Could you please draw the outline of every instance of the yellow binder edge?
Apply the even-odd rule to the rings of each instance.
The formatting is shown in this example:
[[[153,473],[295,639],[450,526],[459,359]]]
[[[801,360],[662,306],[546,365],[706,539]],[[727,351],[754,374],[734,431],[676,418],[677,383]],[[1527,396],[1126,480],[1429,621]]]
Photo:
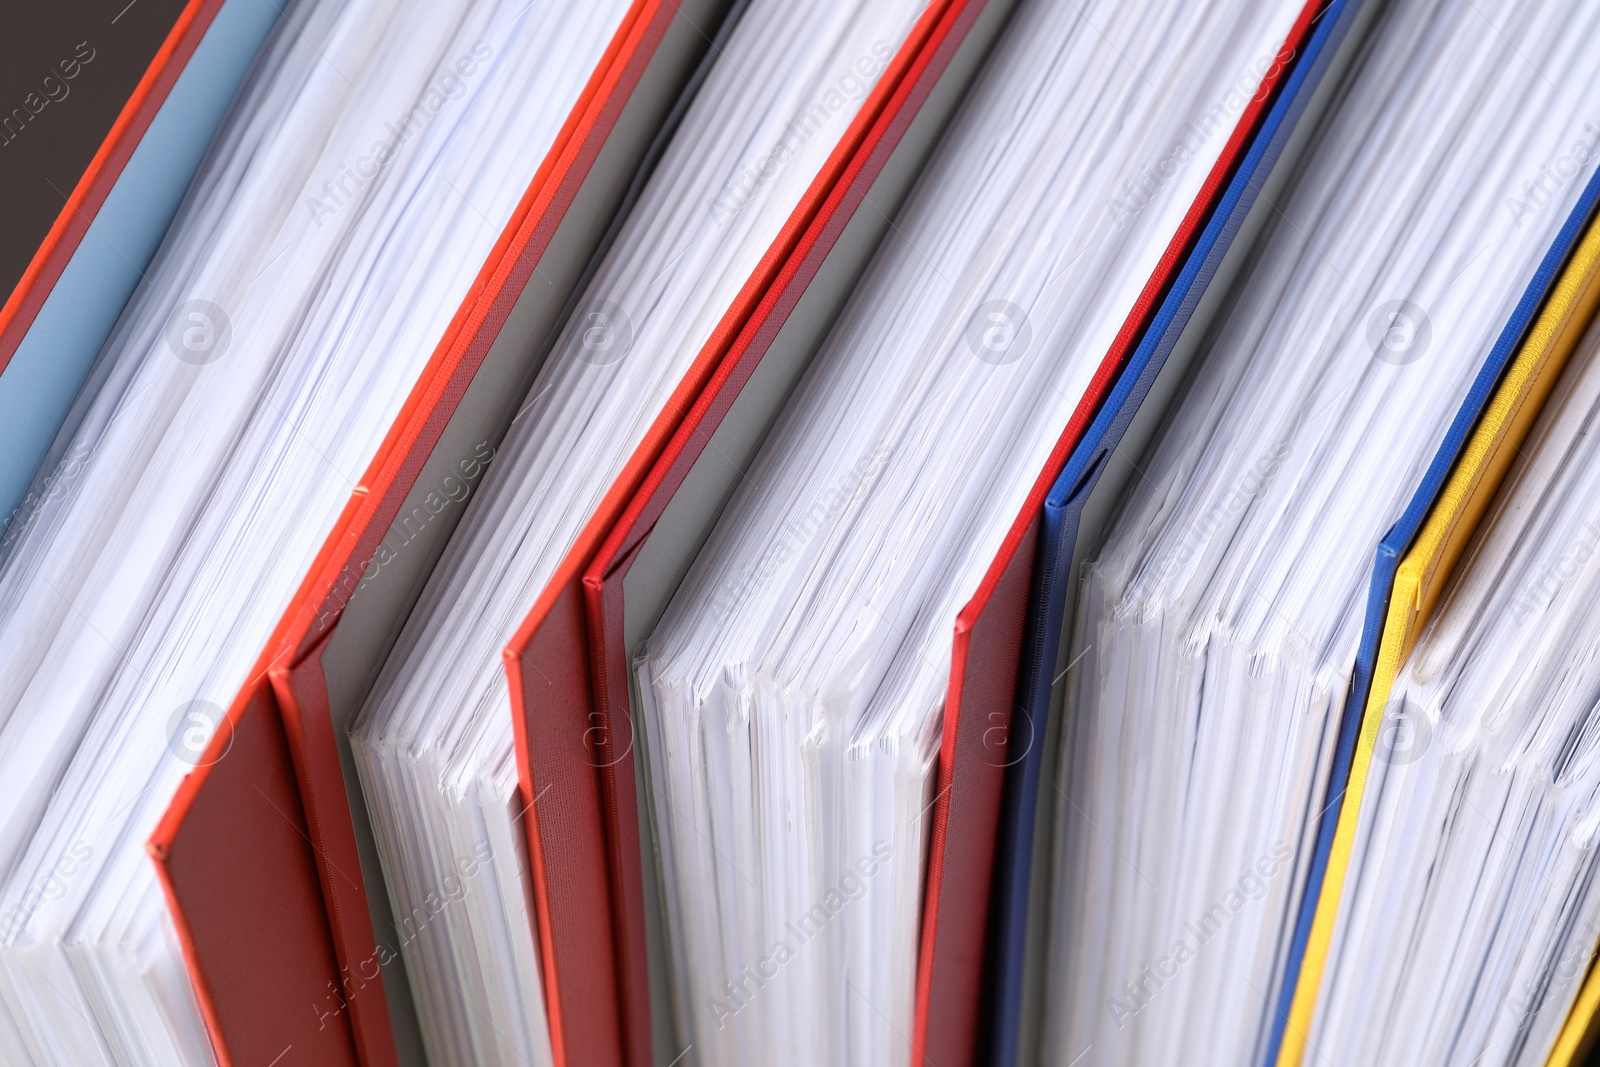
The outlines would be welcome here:
[[[1434,609],[1455,566],[1566,363],[1587,328],[1600,297],[1600,226],[1591,223],[1494,393],[1418,535],[1397,569],[1367,702],[1323,882],[1277,1063],[1279,1067],[1299,1067],[1303,1058],[1331,941],[1369,766],[1394,681],[1405,658]],[[1591,972],[1547,1067],[1565,1067],[1600,1003],[1600,976]]]

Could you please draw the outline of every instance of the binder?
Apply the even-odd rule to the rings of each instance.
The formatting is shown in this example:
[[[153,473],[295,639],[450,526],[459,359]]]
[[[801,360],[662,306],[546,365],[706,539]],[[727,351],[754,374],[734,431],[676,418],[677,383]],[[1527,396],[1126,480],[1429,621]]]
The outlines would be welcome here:
[[[683,524],[668,558],[654,558],[633,574],[649,576],[650,623],[657,619],[739,477],[740,457],[747,460],[836,316],[1014,5],[1008,0],[940,0],[927,8],[830,162],[829,171],[812,186],[778,240],[785,254],[766,259],[767,278],[747,284],[698,358],[693,372],[644,440],[505,649],[520,779],[543,952],[547,958],[565,932],[583,922],[615,946],[618,996],[633,1063],[670,1062],[682,1050],[670,1048],[661,926],[654,898],[653,849],[638,825],[639,772],[632,757],[633,729],[625,701],[627,656],[595,611],[614,599],[620,611],[621,579],[686,476],[694,487],[676,500],[704,504],[689,516],[676,509],[664,521]],[[690,469],[740,396],[750,398],[711,454],[723,454],[725,466]],[[569,804],[554,817],[537,803],[548,792]],[[610,901],[599,900],[592,886],[607,884]]]
[[[1302,1061],[1333,930],[1369,765],[1393,684],[1406,657],[1434,611],[1450,577],[1534,421],[1600,303],[1600,230],[1591,223],[1600,194],[1600,175],[1590,181],[1503,330],[1404,514],[1379,544],[1356,667],[1341,718],[1329,802],[1321,817],[1311,882],[1301,910],[1268,1062],[1291,1067]],[[1548,1063],[1565,1067],[1593,1042],[1592,1026],[1600,998],[1600,983],[1591,971]]]
[[[137,287],[247,72],[281,12],[271,0],[187,0],[75,186],[58,190],[65,203],[0,310],[0,457],[0,537],[34,507],[24,497],[127,300]],[[6,149],[26,150],[25,137],[51,137],[49,122],[70,120],[51,114],[49,96],[24,127],[9,112],[0,118]],[[65,54],[48,58],[61,72],[112,61],[112,46],[91,36]],[[70,108],[72,81],[56,81],[55,106]]]
[[[517,721],[525,802],[550,785],[547,768],[557,759],[600,766],[606,817],[613,818],[612,877],[629,911],[614,921],[632,947],[635,988],[642,988],[660,956],[651,880],[654,847],[632,816],[650,801],[634,758],[636,736],[629,685],[633,650],[651,632],[849,290],[839,263],[863,222],[881,231],[885,222],[858,214],[845,226],[832,217],[865,198],[889,216],[882,187],[900,181],[895,168],[936,96],[895,145],[896,125],[904,126],[892,106],[868,141],[877,144],[839,185],[821,216],[733,345],[707,387],[595,551],[581,544],[534,608],[506,654]],[[1236,167],[1253,175],[1252,195],[1276,158],[1328,63],[1314,61],[1330,37],[1342,40],[1350,18],[1318,19],[1319,3],[1310,3],[1238,124],[1213,173],[1096,378],[984,585],[957,622],[922,937],[913,1059],[968,1063],[977,1056],[990,872],[996,844],[1011,686],[1015,683],[1038,503],[1164,292],[1179,285],[1178,269],[1206,223],[1219,256],[1237,234],[1243,213],[1221,195]],[[954,53],[933,94],[945,92],[976,41],[997,36],[1001,19],[997,5],[951,4],[952,30],[934,56]],[[1280,83],[1288,85],[1279,101],[1299,100],[1269,138],[1275,147],[1244,154]],[[901,92],[913,96],[941,73],[931,66],[913,74]],[[1185,292],[1196,300],[1215,269],[1190,274]],[[551,736],[550,712],[566,708],[565,736]],[[1303,46],[1307,53],[1291,83],[1286,71]],[[661,977],[651,1004],[659,1012]]]
[[[183,782],[148,843],[215,1051],[222,1064],[272,1063],[291,1055],[321,1064],[421,1063],[422,1045],[343,725],[354,713],[462,510],[465,494],[450,489],[449,508],[434,507],[441,481],[474,489],[525,384],[600,250],[636,176],[729,5],[725,0],[635,0],[392,427],[196,767]],[[411,535],[397,559],[377,553],[393,527]],[[416,530],[403,524],[418,508],[430,518]],[[584,1048],[574,1062],[603,1062],[603,1055]],[[601,1027],[586,1038],[604,1045],[607,1032]]]

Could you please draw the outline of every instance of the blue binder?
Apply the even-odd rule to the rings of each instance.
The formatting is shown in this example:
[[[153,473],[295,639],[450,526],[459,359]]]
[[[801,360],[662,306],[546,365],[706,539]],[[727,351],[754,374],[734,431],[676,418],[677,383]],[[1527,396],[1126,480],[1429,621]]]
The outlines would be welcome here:
[[[997,849],[991,968],[992,1007],[990,1056],[996,1067],[1034,1062],[1037,1033],[1029,1029],[1040,1018],[1040,970],[1046,937],[1051,805],[1040,811],[1047,762],[1059,747],[1060,723],[1052,711],[1064,617],[1076,600],[1077,547],[1095,538],[1134,469],[1128,455],[1137,456],[1153,434],[1223,298],[1273,208],[1273,193],[1284,183],[1358,49],[1378,4],[1356,0],[1332,0],[1318,17],[1310,39],[1173,284],[1086,433],[1074,449],[1044,504],[1044,528],[1036,556],[1016,710],[1030,720],[1031,729],[1012,731],[1027,752],[1009,763]]]

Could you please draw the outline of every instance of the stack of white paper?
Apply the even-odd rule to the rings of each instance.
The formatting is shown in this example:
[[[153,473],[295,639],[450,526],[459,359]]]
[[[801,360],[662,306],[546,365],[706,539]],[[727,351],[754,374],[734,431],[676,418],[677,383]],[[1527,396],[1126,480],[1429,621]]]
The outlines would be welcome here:
[[[525,0],[354,0],[296,4],[270,40],[145,280],[118,325],[35,487],[36,508],[15,517],[5,539],[0,588],[0,988],[5,1062],[62,1065],[212,1063],[212,1053],[144,843],[256,658],[568,115],[628,7],[624,0],[529,5]]]
[[[1059,782],[1054,912],[1043,1024],[1048,1063],[1175,1063],[1202,1049],[1212,1063],[1258,1063],[1264,1055],[1326,789],[1334,734],[1353,666],[1376,545],[1407,504],[1475,376],[1594,167],[1590,114],[1600,72],[1599,8],[1562,4],[1407,0],[1386,7],[1322,130],[1185,394],[1149,457],[1135,457],[1142,473],[1087,577],[1077,610]],[[1542,165],[1566,159],[1558,181]],[[1426,1031],[1427,1011],[1406,1024]]]

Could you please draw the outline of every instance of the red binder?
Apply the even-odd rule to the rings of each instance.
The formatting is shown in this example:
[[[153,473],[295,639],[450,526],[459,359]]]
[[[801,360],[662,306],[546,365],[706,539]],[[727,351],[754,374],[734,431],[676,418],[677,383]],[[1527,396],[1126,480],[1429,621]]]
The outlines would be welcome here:
[[[547,962],[592,944],[612,943],[631,1064],[650,1063],[650,987],[641,848],[622,633],[622,578],[677,488],[736,399],[747,397],[752,418],[740,424],[765,429],[823,339],[1014,5],[1013,0],[945,0],[930,5],[823,173],[812,186],[758,274],[735,301],[682,386],[610,491],[505,651],[541,944],[550,985],[565,994],[563,976]],[[711,474],[701,488],[724,501],[739,476],[731,463]],[[732,431],[717,457],[751,456],[761,438]],[[672,586],[693,556],[690,551],[677,567]],[[744,389],[760,365],[759,389]],[[605,1025],[605,1013],[590,1013],[593,1026]],[[609,884],[609,900],[594,890]]]
[[[530,614],[506,655],[517,719],[524,800],[580,777],[585,761],[599,767],[602,789],[595,816],[578,827],[543,828],[545,858],[580,834],[596,840],[604,828],[616,913],[613,922],[633,989],[646,989],[642,883],[629,678],[633,641],[650,632],[734,489],[744,460],[752,457],[833,318],[818,314],[819,288],[834,290],[832,309],[840,307],[854,280],[841,284],[833,257],[850,239],[857,206],[868,199],[890,217],[898,152],[915,151],[921,113],[950,109],[957,94],[938,95],[969,81],[1013,5],[1002,0],[956,0],[939,12],[927,46],[774,284],[735,338],[718,369],[595,550],[584,540]],[[986,929],[1007,744],[1040,511],[1046,494],[1116,378],[1246,150],[1279,81],[1312,28],[1322,0],[1310,0],[1268,72],[1074,412],[982,584],[956,620],[923,913],[911,1062],[956,1067],[976,1060]]]
[[[377,861],[358,834],[349,804],[361,798],[342,726],[354,713],[465,504],[454,498],[412,541],[403,557],[373,568],[375,550],[400,515],[428,506],[442,477],[473,487],[507,424],[540,348],[561,320],[651,144],[728,6],[727,0],[635,0],[390,431],[194,772],[185,778],[149,843],[216,1055],[224,1066],[421,1063],[421,1047]],[[572,1062],[603,1063],[608,1035],[573,1029],[552,1009],[559,1057],[565,1040]]]

